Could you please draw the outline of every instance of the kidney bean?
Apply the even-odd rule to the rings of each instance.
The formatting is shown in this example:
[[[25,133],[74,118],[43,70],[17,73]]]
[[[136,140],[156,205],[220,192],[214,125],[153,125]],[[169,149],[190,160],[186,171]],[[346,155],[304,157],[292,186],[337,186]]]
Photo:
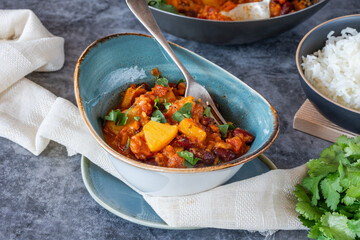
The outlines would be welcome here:
[[[289,13],[293,10],[293,6],[292,3],[289,2],[285,2],[282,6],[282,7],[280,15],[284,15]]]
[[[219,157],[221,161],[226,162],[230,161],[236,158],[236,155],[234,151],[228,149],[220,148],[216,148],[213,150],[215,154]]]
[[[207,165],[213,165],[215,160],[215,156],[212,152],[206,151],[205,151],[203,155],[202,162]]]
[[[159,166],[159,163],[154,159],[156,158],[151,157],[153,158],[150,158],[144,161],[144,163],[151,165],[158,166]]]
[[[213,123],[214,121],[214,119],[209,117],[204,116],[201,120],[201,124],[207,126]]]
[[[250,144],[254,141],[255,137],[247,131],[239,128],[237,128],[233,130],[232,135],[235,136],[239,136],[239,138],[242,134],[245,138],[245,142],[248,144]]]
[[[202,163],[198,163],[193,167],[198,168],[206,167],[206,165]]]
[[[199,159],[199,162],[207,165],[211,165],[213,164],[215,160],[215,156],[212,152],[200,149],[195,148],[191,148],[189,151],[193,153],[195,157],[196,157],[202,160],[200,161]]]
[[[183,136],[178,136],[175,140],[174,144],[178,146],[183,147],[186,149],[188,149],[194,146],[190,143],[189,139]]]

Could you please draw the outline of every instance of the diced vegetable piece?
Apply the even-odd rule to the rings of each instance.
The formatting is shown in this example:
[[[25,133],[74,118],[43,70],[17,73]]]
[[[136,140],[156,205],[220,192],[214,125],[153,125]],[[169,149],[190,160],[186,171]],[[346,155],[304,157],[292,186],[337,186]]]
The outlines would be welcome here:
[[[169,90],[163,98],[169,103],[174,101],[176,100],[176,96],[174,94],[172,89],[169,89]]]
[[[176,136],[178,131],[178,127],[173,125],[165,124],[153,121],[149,121],[143,128],[145,136],[146,141],[149,148],[152,152],[156,152],[159,151],[171,142]]]
[[[105,124],[104,129],[108,130],[107,131],[111,132],[115,135],[118,135],[120,132],[124,127],[125,126],[114,125],[116,124],[112,121],[106,121]]]
[[[136,85],[134,84],[127,89],[125,93],[120,106],[122,109],[127,108],[129,108],[133,103],[136,97],[140,96],[142,94],[146,93],[146,89],[142,88],[142,86],[136,87]]]
[[[198,139],[201,143],[202,142],[205,140],[206,136],[206,132],[200,128],[196,126],[192,119],[185,118],[185,119],[180,122],[179,127],[179,131],[184,134],[190,137],[194,137]]]

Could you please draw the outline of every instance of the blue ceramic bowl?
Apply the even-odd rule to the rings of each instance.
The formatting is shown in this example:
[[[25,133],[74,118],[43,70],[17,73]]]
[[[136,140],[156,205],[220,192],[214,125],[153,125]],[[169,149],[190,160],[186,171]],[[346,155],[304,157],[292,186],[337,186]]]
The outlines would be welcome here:
[[[355,133],[360,134],[360,111],[359,111],[343,106],[322,94],[305,78],[305,75],[301,66],[302,62],[302,57],[313,53],[323,48],[327,39],[328,32],[335,31],[334,36],[341,35],[341,30],[347,27],[355,28],[360,32],[360,14],[358,15],[351,15],[333,19],[319,25],[306,34],[298,46],[296,54],[296,63],[298,70],[301,84],[307,97],[313,104],[321,114],[334,123],[342,127]]]
[[[196,80],[207,88],[219,105],[219,109],[227,121],[231,121],[237,126],[246,129],[256,137],[249,152],[243,156],[230,162],[211,167],[178,169],[154,166],[142,163],[124,156],[110,148],[103,139],[102,126],[102,120],[108,110],[118,102],[122,93],[133,83],[147,82],[154,86],[154,80],[150,70],[156,67],[171,81],[176,82],[183,77],[176,66],[160,48],[154,39],[146,35],[126,33],[107,36],[94,42],[82,54],[77,64],[74,76],[75,92],[78,106],[87,125],[99,144],[108,152],[113,164],[119,172],[131,165],[132,169],[120,174],[141,191],[150,192],[154,195],[182,195],[207,190],[203,187],[189,191],[166,193],[155,193],[144,186],[137,185],[139,181],[133,178],[140,175],[139,170],[142,176],[149,174],[149,178],[153,178],[150,172],[157,172],[163,174],[177,174],[189,178],[189,175],[211,173],[217,172],[222,173],[231,171],[212,183],[210,180],[207,189],[214,187],[226,181],[239,169],[241,164],[253,159],[268,148],[274,142],[279,130],[279,124],[277,114],[271,105],[259,94],[237,78],[216,65],[197,55],[175,44],[171,45],[176,54]],[[159,175],[159,181],[163,183],[171,179],[168,175],[164,177]],[[179,179],[172,179],[176,185]],[[190,180],[187,185],[192,185]]]
[[[329,0],[315,0],[313,5],[300,11],[273,18],[261,20],[243,21],[219,21],[195,18],[168,12],[151,7],[152,12],[158,24],[162,30],[179,37],[196,41],[217,44],[240,44],[249,43],[275,36],[292,28],[309,18],[317,12],[329,2]]]

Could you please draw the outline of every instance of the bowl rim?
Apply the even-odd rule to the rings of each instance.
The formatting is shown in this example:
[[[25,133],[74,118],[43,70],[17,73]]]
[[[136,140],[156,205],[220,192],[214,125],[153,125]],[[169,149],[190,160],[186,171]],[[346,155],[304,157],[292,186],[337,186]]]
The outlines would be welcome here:
[[[226,163],[217,165],[199,168],[170,168],[151,165],[126,157],[113,149],[102,139],[98,135],[93,128],[85,113],[80,94],[79,80],[80,70],[80,66],[88,53],[99,44],[112,39],[125,36],[134,36],[154,38],[148,35],[139,33],[119,33],[108,35],[97,40],[90,44],[83,52],[80,56],[75,67],[74,78],[74,88],[76,100],[82,117],[91,133],[95,138],[96,140],[104,150],[118,160],[136,167],[147,170],[159,172],[174,173],[201,173],[221,170],[245,163],[255,158],[269,148],[275,140],[279,132],[279,119],[276,111],[267,99],[266,99],[260,94],[252,88],[230,73],[223,69],[226,73],[230,75],[252,90],[269,105],[272,114],[274,119],[272,131],[271,135],[267,139],[255,152],[246,157],[240,157]],[[169,44],[180,48],[185,51],[198,57],[202,60],[212,64],[215,64],[197,54],[185,48],[171,42]]]
[[[297,69],[300,75],[303,80],[315,93],[319,95],[324,99],[331,103],[338,106],[339,107],[347,110],[357,114],[360,114],[360,110],[353,109],[349,107],[343,105],[333,100],[326,96],[314,87],[305,76],[299,60],[300,58],[300,50],[303,44],[306,40],[313,32],[322,27],[330,23],[341,19],[355,17],[360,17],[360,14],[351,14],[353,15],[348,15],[331,19],[322,23],[318,25],[312,29],[303,37],[298,46],[296,52],[296,63]]]
[[[220,23],[218,24],[225,23],[231,24],[242,23],[256,22],[269,21],[274,21],[275,19],[279,19],[284,18],[288,16],[292,16],[297,14],[308,10],[315,7],[316,6],[322,4],[326,4],[331,0],[318,0],[320,1],[304,9],[298,11],[283,15],[266,19],[262,19],[238,21],[224,21],[207,19],[203,19],[194,17],[190,17],[185,15],[182,15],[165,11],[151,6],[148,7],[153,10],[173,16],[182,18],[187,19],[195,19],[201,22]]]

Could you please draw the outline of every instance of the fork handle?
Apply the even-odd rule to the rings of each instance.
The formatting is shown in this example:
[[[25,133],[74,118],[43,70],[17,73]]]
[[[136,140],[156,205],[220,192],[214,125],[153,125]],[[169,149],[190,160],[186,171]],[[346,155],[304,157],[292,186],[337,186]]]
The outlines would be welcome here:
[[[194,81],[190,74],[185,67],[178,58],[172,49],[163,35],[150,10],[146,1],[144,0],[126,0],[127,5],[133,13],[138,19],[153,36],[164,49],[180,70],[184,76],[185,79],[188,87]]]

